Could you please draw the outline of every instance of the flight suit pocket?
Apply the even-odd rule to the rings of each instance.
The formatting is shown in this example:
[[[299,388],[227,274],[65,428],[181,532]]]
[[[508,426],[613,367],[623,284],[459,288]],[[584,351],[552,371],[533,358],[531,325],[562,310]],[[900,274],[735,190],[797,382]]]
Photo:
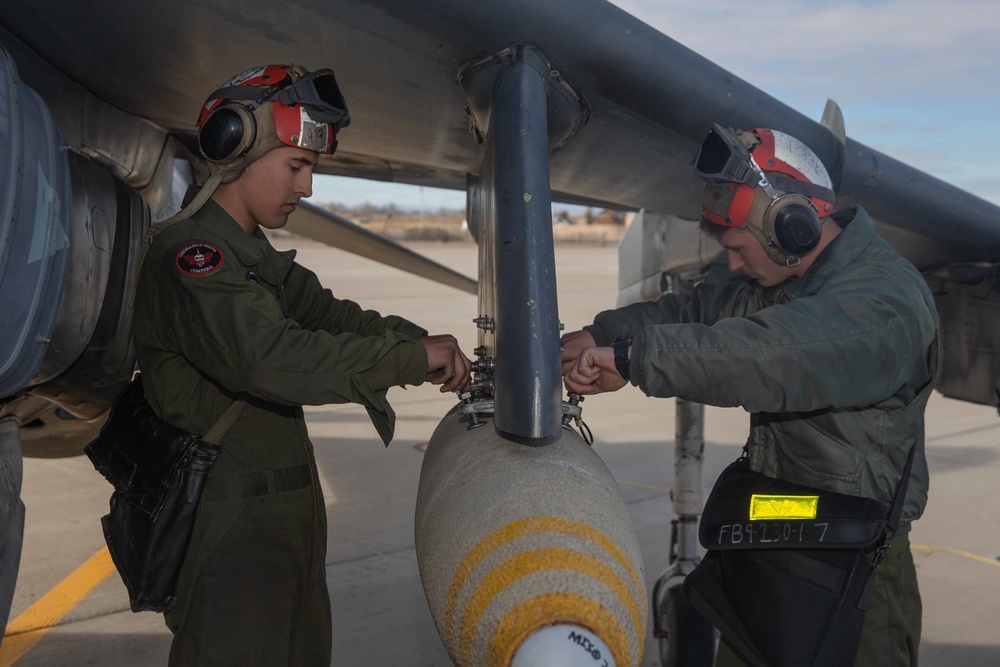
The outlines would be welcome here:
[[[204,555],[202,571],[208,574],[214,573],[232,553],[235,547],[244,541],[248,532],[252,529],[254,522],[254,506],[260,504],[263,498],[247,498],[243,499],[216,501],[203,501],[199,509],[206,521],[211,527],[207,532],[201,545]]]
[[[786,481],[818,487],[852,495],[860,495],[862,472],[865,459],[862,453],[848,445],[832,439],[825,439],[821,442],[795,443],[790,442],[779,434],[775,433],[776,477]]]
[[[214,637],[210,647],[210,656],[219,664],[253,667],[288,664],[289,639],[303,593],[305,540],[296,530],[299,526],[295,519],[303,513],[295,510],[311,496],[308,488],[283,494],[258,496],[253,498],[213,550],[204,568],[201,584],[204,597],[204,622],[208,635]]]

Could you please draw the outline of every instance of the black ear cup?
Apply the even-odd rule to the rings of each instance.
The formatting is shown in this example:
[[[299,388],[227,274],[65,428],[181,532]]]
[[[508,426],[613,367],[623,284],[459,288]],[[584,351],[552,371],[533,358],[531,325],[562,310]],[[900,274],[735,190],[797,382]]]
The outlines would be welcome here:
[[[804,197],[792,195],[784,195],[772,202],[765,214],[765,230],[782,252],[792,256],[802,256],[814,249],[819,244],[821,233],[821,221],[813,208],[809,205]]]
[[[199,147],[202,153],[209,161],[219,164],[227,164],[247,154],[254,144],[256,133],[256,123],[252,113],[245,106],[238,104],[228,104],[218,107],[206,120],[199,131]]]

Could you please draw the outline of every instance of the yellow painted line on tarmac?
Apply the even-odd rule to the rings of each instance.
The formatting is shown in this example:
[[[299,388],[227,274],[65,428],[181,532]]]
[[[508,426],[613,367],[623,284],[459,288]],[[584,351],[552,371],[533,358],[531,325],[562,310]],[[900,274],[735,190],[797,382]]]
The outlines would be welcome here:
[[[911,550],[923,551],[929,554],[938,551],[960,556],[988,564],[993,566],[1000,567],[1000,563],[995,559],[982,556],[969,552],[957,549],[944,547],[937,547],[915,544],[911,544]]]
[[[72,573],[7,625],[3,641],[0,647],[0,667],[9,667],[35,646],[51,628],[57,625],[61,619],[89,593],[115,571],[115,566],[106,547],[93,555]]]
[[[660,492],[666,494],[671,494],[671,489],[665,487],[649,484],[629,481],[618,479],[616,478],[617,483],[634,487]]]

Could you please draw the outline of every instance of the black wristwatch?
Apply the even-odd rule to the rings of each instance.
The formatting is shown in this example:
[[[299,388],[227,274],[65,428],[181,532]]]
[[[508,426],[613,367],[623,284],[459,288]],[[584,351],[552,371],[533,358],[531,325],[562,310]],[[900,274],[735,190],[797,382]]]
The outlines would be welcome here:
[[[615,365],[617,370],[624,380],[629,381],[630,364],[629,353],[630,347],[632,343],[632,336],[622,336],[615,339],[613,343]]]

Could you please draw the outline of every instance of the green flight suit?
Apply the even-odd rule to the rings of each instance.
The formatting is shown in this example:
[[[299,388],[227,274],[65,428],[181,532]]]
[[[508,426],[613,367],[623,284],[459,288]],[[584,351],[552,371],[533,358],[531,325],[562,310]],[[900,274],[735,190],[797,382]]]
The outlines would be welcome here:
[[[700,283],[689,297],[669,293],[659,300],[600,313],[588,329],[598,345],[607,345],[618,336],[634,335],[630,361],[630,381],[651,396],[674,397],[719,406],[741,406],[751,413],[751,431],[747,445],[751,469],[789,482],[891,502],[911,448],[916,450],[898,533],[905,535],[926,505],[928,486],[923,417],[936,369],[938,319],[931,293],[919,272],[876,235],[873,222],[864,210],[853,206],[833,214],[843,231],[823,250],[803,276],[768,290],[741,276],[720,285]],[[867,665],[871,656],[893,657],[892,665],[916,664],[916,647],[919,642],[919,594],[912,560],[908,553],[895,575],[884,565],[875,579],[879,590],[907,592],[886,603],[892,614],[868,613],[857,665]],[[899,585],[886,583],[894,575]]]
[[[392,385],[423,383],[427,372],[426,354],[417,339],[427,331],[399,317],[384,317],[325,291],[314,274],[294,262],[295,251],[276,252],[259,228],[252,237],[211,200],[197,214],[160,232],[143,261],[135,303],[134,341],[147,399],[162,420],[193,433],[204,434],[239,396],[250,401],[221,443],[221,453],[208,478],[177,587],[177,602],[164,618],[174,634],[170,665],[329,666],[331,658],[331,615],[325,571],[326,535],[325,506],[301,406],[351,402],[364,405],[384,443],[391,439],[395,416],[385,396]]]

